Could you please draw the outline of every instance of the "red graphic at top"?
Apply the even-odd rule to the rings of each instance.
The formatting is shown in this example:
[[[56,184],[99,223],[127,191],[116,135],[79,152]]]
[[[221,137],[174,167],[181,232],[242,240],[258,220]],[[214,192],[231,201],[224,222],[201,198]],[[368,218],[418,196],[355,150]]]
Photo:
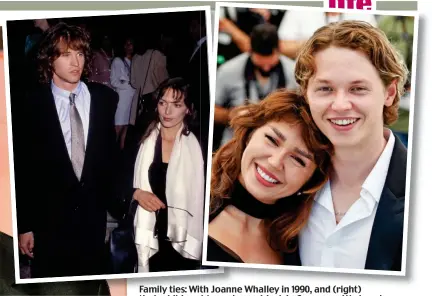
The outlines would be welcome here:
[[[372,8],[372,0],[329,0],[329,8],[351,9],[367,10],[371,10]]]

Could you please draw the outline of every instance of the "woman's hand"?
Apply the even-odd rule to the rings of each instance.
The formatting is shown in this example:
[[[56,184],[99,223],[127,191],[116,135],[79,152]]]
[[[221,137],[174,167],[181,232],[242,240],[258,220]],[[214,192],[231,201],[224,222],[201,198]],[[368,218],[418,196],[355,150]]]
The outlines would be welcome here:
[[[157,196],[150,192],[141,190],[142,189],[138,189],[133,193],[133,198],[138,201],[139,205],[146,210],[150,212],[154,212],[160,209],[164,209],[167,207],[166,206]]]

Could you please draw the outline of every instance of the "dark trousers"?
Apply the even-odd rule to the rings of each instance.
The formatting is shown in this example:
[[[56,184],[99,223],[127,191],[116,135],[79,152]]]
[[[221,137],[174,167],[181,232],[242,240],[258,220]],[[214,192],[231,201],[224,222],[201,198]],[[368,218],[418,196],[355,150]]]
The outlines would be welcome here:
[[[77,276],[96,275],[106,274],[108,261],[106,250],[102,244],[96,248],[94,242],[88,241],[88,245],[78,245],[71,241],[59,240],[44,240],[39,239],[35,236],[34,258],[31,263],[31,278]]]
[[[152,272],[170,271],[191,270],[195,270],[200,269],[200,262],[197,260],[188,259],[181,256],[172,246],[170,242],[167,241],[163,243],[159,242],[159,251],[149,259],[149,271]]]

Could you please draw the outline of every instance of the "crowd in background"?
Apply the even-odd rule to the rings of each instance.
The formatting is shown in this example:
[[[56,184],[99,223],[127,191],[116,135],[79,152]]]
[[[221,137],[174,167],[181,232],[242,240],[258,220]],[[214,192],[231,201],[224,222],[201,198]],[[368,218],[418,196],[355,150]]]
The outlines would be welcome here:
[[[413,45],[414,17],[342,13],[335,12],[329,13],[318,11],[289,11],[270,9],[221,7],[219,21],[215,113],[213,151],[217,150],[221,144],[226,143],[232,135],[228,127],[230,118],[235,114],[229,112],[234,107],[263,99],[269,93],[279,87],[297,88],[293,74],[296,56],[304,43],[317,29],[329,23],[344,20],[360,20],[365,21],[382,30],[396,47],[411,72]],[[398,121],[391,128],[399,137],[405,145],[408,145],[409,98],[411,85],[410,79],[406,85],[406,94],[401,100]],[[247,69],[258,70],[257,74]]]
[[[24,91],[19,85],[26,80],[26,89],[30,89],[32,84],[38,84],[39,73],[37,72],[36,57],[39,39],[47,29],[58,22],[64,22],[85,28],[91,36],[93,55],[91,72],[84,78],[91,82],[99,82],[112,88],[119,93],[120,100],[116,117],[116,123],[119,139],[119,144],[122,148],[126,139],[126,129],[128,125],[135,125],[139,104],[139,97],[153,92],[161,82],[170,77],[186,77],[195,91],[196,105],[202,105],[197,109],[205,114],[208,103],[204,104],[203,101],[208,100],[208,78],[207,58],[206,31],[204,12],[186,12],[182,13],[166,13],[162,19],[159,14],[147,14],[89,17],[78,17],[74,18],[8,22],[10,56],[9,60],[11,80],[11,91],[17,92]],[[206,141],[205,128],[201,128],[205,117],[200,116],[200,120],[197,124],[201,140]],[[203,95],[207,96],[206,100],[200,100]],[[205,61],[200,62],[203,57],[205,52]],[[19,102],[13,102],[17,107]]]
[[[90,34],[92,55],[90,72],[82,78],[84,82],[95,82],[108,86],[118,93],[119,99],[115,116],[115,123],[118,143],[124,162],[128,162],[133,155],[126,155],[132,150],[127,147],[135,147],[139,142],[149,123],[145,106],[155,94],[159,86],[169,78],[182,77],[189,85],[189,96],[196,111],[196,116],[190,128],[199,141],[205,164],[208,143],[209,95],[206,29],[205,15],[202,11],[176,13],[164,13],[162,18],[160,14],[147,14],[68,18],[60,19],[41,19],[25,21],[8,21],[8,37],[11,102],[12,114],[17,113],[22,106],[22,99],[31,89],[39,84],[40,73],[38,72],[37,57],[40,43],[48,29],[60,22],[84,28]],[[107,241],[111,231],[117,227],[117,221],[108,214]],[[30,276],[27,269],[24,265],[21,272],[23,278]]]

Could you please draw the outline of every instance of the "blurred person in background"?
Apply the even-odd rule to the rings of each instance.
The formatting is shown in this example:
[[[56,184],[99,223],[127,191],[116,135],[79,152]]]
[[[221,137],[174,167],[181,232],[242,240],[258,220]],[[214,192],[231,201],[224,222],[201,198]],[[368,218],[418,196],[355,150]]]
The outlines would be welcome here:
[[[136,89],[132,100],[129,124],[135,128],[130,130],[128,143],[134,145],[139,141],[139,137],[143,134],[150,120],[148,113],[153,111],[149,109],[152,101],[153,93],[164,80],[168,79],[169,75],[167,67],[167,58],[160,48],[162,44],[156,40],[155,36],[151,36],[145,40],[141,39],[137,41],[135,54],[132,59],[131,68],[131,86]]]
[[[258,102],[276,89],[281,88],[295,89],[297,86],[294,76],[294,61],[282,55],[279,50],[279,40],[276,26],[269,24],[262,24],[255,26],[251,34],[251,51],[240,55],[229,61],[223,65],[217,70],[215,108],[215,124],[219,124],[219,129],[223,128],[222,140],[214,140],[214,150],[221,144],[225,144],[232,136],[232,130],[227,125],[231,119],[235,114],[231,112],[231,108]]]
[[[31,88],[38,83],[39,78],[39,74],[37,70],[37,55],[39,48],[40,42],[43,37],[45,32],[52,26],[56,24],[60,20],[56,19],[34,19],[33,22],[33,32],[26,36],[25,43],[25,51],[23,59],[24,65],[23,65],[26,69],[26,71],[21,71],[20,76],[22,80],[26,81],[27,87]]]
[[[220,7],[219,23],[218,54],[218,66],[244,52],[250,52],[250,41],[249,37],[252,30],[257,24],[269,23],[278,27],[285,12],[281,10],[253,8]]]
[[[122,45],[121,53],[113,60],[111,67],[110,80],[111,84],[117,92],[119,96],[119,101],[115,116],[115,123],[117,136],[117,140],[119,143],[120,149],[123,149],[128,125],[130,117],[132,100],[136,90],[132,86],[130,81],[131,69],[131,63],[134,52],[134,41],[130,38],[126,38]]]
[[[112,88],[110,80],[111,63],[114,56],[114,52],[112,44],[109,35],[104,35],[100,41],[100,45],[98,49],[94,51],[93,55],[92,66],[88,79],[89,82],[94,82],[102,84]]]
[[[375,16],[371,14],[328,12],[305,10],[294,10],[292,11],[287,11],[282,20],[278,29],[279,38],[281,39],[280,46],[281,53],[293,59],[296,58],[300,48],[313,33],[319,28],[330,23],[345,20],[356,20],[365,21],[376,27],[377,23]]]
[[[408,69],[409,73],[405,88],[406,93],[401,98],[399,110],[399,117],[396,123],[391,126],[392,131],[397,135],[406,147],[408,146],[409,117],[411,90],[411,74],[413,50],[414,28],[414,17],[406,16],[395,16],[385,15],[380,18],[378,26],[387,36],[391,42],[402,56]]]
[[[27,36],[25,42],[25,55],[27,55],[33,48],[33,47],[39,43],[42,36],[44,32],[49,29],[50,25],[47,19],[34,19],[33,22],[35,30],[36,31],[28,35]]]

